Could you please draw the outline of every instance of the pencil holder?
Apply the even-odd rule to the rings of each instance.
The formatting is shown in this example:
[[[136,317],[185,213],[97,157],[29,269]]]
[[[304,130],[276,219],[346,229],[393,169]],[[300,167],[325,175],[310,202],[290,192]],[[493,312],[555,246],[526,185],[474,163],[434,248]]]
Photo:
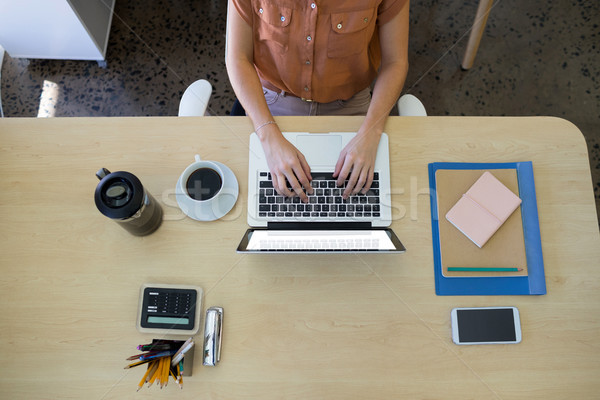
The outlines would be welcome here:
[[[184,376],[191,376],[193,371],[194,342],[191,336],[187,341],[162,339],[153,339],[151,343],[138,345],[137,349],[145,352],[126,358],[130,362],[124,369],[134,368],[143,365],[146,371],[138,385],[138,390],[147,385],[149,389],[155,383],[162,388],[168,385],[172,377],[174,383],[183,389]]]

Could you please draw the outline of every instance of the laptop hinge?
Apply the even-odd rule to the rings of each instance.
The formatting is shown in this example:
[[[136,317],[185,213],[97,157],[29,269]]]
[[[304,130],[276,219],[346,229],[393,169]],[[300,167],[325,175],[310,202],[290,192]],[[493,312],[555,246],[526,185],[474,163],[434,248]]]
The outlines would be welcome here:
[[[277,230],[361,230],[372,229],[372,224],[369,222],[268,222],[267,227],[268,229]]]

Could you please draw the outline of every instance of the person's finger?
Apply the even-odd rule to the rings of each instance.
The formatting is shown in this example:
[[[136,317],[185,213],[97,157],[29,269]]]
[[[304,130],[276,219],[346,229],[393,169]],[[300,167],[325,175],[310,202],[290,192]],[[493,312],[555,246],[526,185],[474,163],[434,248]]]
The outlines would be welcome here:
[[[367,179],[365,184],[362,190],[362,194],[366,194],[369,190],[372,184],[373,180],[373,170],[370,168],[369,167],[367,174]]]
[[[366,182],[367,178],[367,173],[363,167],[358,174],[358,178],[354,187],[352,191],[352,194],[356,194],[360,192]]]
[[[357,169],[353,169],[348,178],[348,183],[347,181],[346,187],[342,195],[343,198],[347,198],[354,193],[354,189],[358,180],[359,176],[359,173]]]
[[[273,177],[276,177],[276,183],[274,178],[273,183],[275,188],[279,194],[285,196],[289,197],[293,196],[293,193],[288,189],[287,184],[286,177],[282,174],[276,175],[272,174]]]
[[[295,178],[297,177],[292,177],[292,179],[289,179],[293,191],[304,203],[308,202],[308,198],[301,184],[298,179]],[[307,181],[306,177],[303,179]]]
[[[271,169],[270,174],[271,172],[271,178],[273,187],[277,193],[279,193],[278,186],[278,181],[277,176]]]
[[[350,173],[352,166],[352,162],[346,158],[345,158],[339,174],[337,177],[336,181],[336,185],[339,187],[343,186],[345,181],[350,179],[349,178]]]
[[[342,151],[339,156],[334,169],[334,174],[333,172],[332,177],[337,179],[338,178],[344,163],[345,159],[345,151],[342,150]]]
[[[308,197],[306,193],[312,194],[313,190],[308,179],[304,174],[301,168],[298,168],[295,172],[297,180],[297,187],[292,184],[292,188],[294,191],[300,198],[304,202],[308,202]]]
[[[302,185],[308,194],[313,194],[313,189],[310,184],[310,181],[312,181],[312,177],[310,172],[310,167],[306,161],[304,156],[300,153],[299,159],[303,174],[296,174]]]

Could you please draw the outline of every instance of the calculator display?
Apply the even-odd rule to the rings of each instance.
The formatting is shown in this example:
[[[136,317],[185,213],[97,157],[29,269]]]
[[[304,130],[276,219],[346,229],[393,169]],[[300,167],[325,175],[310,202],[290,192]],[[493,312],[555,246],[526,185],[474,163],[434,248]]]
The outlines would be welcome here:
[[[145,287],[143,295],[141,322],[142,328],[172,329],[187,330],[194,330],[196,309],[197,291],[192,289],[154,287]]]
[[[187,318],[171,317],[166,317],[148,316],[147,321],[150,323],[155,323],[174,324],[178,324],[185,325],[189,324],[189,319]]]

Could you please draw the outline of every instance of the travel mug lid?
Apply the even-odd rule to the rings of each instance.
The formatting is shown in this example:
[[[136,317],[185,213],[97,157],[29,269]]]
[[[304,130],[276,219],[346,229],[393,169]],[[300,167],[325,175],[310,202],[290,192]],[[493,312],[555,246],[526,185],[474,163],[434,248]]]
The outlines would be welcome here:
[[[118,171],[113,173],[103,168],[96,174],[100,181],[95,191],[95,202],[99,211],[106,216],[113,219],[126,219],[131,217],[137,213],[142,205],[144,197],[144,190],[142,184],[136,176],[128,172],[122,171]]]

